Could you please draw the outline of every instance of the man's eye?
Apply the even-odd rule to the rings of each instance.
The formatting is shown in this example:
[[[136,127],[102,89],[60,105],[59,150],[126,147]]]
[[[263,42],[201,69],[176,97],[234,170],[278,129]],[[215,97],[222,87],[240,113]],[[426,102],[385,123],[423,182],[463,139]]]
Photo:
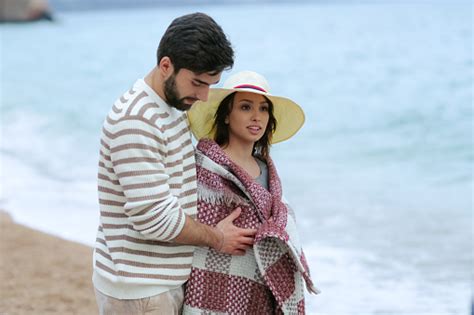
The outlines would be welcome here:
[[[198,87],[201,85],[199,82],[193,81],[192,80],[192,85]]]

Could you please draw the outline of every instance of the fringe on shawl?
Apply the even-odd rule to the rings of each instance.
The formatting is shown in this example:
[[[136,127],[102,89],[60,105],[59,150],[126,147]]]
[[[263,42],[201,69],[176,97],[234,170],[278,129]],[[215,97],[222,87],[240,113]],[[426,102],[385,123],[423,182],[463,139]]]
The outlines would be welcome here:
[[[231,192],[213,190],[205,186],[202,183],[198,186],[197,195],[198,200],[213,204],[223,204],[228,207],[236,204],[243,205],[250,205],[249,201]]]

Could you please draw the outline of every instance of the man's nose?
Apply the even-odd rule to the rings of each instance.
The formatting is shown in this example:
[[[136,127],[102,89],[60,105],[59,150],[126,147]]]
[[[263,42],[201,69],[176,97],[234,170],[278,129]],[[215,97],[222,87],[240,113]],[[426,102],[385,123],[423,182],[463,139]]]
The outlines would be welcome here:
[[[205,102],[209,99],[208,98],[210,87],[208,86],[204,86],[200,88],[197,94],[197,98],[202,101]]]

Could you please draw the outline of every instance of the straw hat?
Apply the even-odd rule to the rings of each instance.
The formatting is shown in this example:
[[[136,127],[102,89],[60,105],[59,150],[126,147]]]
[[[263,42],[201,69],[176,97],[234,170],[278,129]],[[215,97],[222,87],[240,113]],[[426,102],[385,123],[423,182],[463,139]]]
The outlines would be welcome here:
[[[263,95],[269,99],[273,104],[273,113],[277,123],[277,127],[272,138],[272,143],[277,143],[291,138],[303,125],[305,118],[304,113],[299,105],[287,98],[271,95],[269,85],[266,79],[261,75],[255,72],[249,71],[243,71],[229,77],[224,84],[222,88],[211,88],[207,102],[197,101],[188,112],[188,117],[191,130],[196,139],[207,138],[214,139],[214,132],[212,129],[217,109],[223,99],[230,94],[234,92],[249,92]]]

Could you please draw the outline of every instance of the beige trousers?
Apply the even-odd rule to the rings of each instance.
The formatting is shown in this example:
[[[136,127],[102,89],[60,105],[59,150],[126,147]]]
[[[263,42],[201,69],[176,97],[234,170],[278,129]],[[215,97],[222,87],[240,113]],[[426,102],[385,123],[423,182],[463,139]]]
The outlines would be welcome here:
[[[181,314],[184,297],[183,287],[180,287],[154,296],[138,299],[121,300],[106,295],[95,289],[95,293],[100,315],[164,315],[162,314],[177,315]]]

